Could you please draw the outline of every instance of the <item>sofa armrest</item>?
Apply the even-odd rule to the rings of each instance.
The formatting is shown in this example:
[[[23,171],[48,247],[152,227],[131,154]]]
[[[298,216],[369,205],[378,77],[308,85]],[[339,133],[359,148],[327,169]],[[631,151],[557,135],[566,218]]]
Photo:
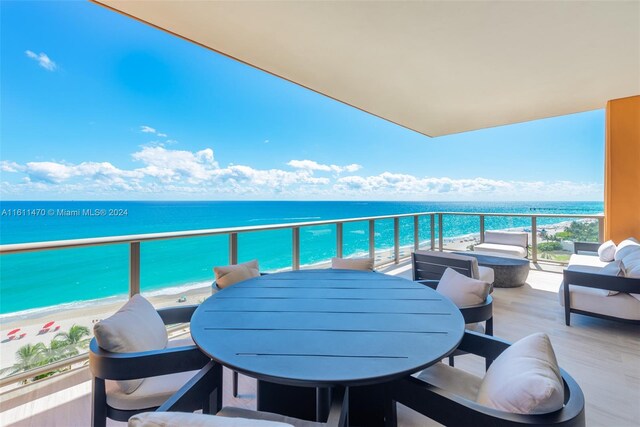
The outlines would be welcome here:
[[[587,252],[595,252],[597,253],[600,246],[600,243],[590,242],[574,242],[574,254],[578,254],[580,251]]]
[[[603,289],[627,293],[640,293],[640,278],[634,278],[622,277],[600,274],[566,270],[563,271],[563,281],[565,285],[571,285],[582,286],[592,288]]]

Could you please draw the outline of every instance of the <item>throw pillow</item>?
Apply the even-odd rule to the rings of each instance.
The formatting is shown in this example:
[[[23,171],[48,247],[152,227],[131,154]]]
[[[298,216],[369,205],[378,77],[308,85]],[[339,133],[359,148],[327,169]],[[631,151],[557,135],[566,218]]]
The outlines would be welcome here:
[[[447,268],[439,282],[436,289],[438,292],[452,300],[459,308],[467,307],[477,305],[483,303],[486,299],[490,290],[490,284],[461,274],[450,268]]]
[[[616,261],[621,259],[632,252],[636,250],[640,247],[640,244],[633,239],[629,238],[624,240],[617,246],[614,257]]]
[[[260,276],[258,262],[256,259],[248,262],[244,263],[219,267],[214,267],[215,280],[218,288],[223,289],[241,281],[247,280],[256,277]]]
[[[165,325],[154,307],[141,295],[137,294],[132,297],[118,312],[94,325],[94,334],[99,346],[106,351],[117,353],[131,353],[165,349],[168,339]],[[141,385],[144,379],[134,379],[136,380],[117,381],[118,386],[125,394],[131,394]]]
[[[621,259],[617,261],[613,261],[609,263],[609,264],[602,268],[601,273],[602,274],[621,277],[625,277],[626,275],[625,265]],[[606,292],[606,296],[613,296],[619,294],[619,291],[607,290],[602,290]]]
[[[374,258],[341,258],[333,257],[331,261],[333,269],[345,269],[352,270],[369,271],[373,271],[374,265]]]
[[[509,347],[495,360],[486,373],[481,385],[476,399],[478,403],[492,408],[512,413],[527,414],[544,414],[553,412],[562,408],[564,403],[564,391],[563,382],[558,364],[548,336],[542,333],[536,333],[520,340]]]
[[[609,262],[614,260],[615,253],[616,251],[616,247],[615,243],[611,240],[609,240],[601,245],[598,249],[598,254],[601,261],[605,262]]]

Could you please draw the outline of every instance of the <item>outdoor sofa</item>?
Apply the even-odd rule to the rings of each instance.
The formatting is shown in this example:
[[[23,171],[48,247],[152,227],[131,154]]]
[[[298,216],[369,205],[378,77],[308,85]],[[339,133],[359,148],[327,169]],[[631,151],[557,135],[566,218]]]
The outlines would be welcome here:
[[[528,233],[524,232],[485,231],[483,243],[475,245],[473,249],[475,251],[487,253],[500,256],[510,256],[522,258],[526,258],[528,255]]]
[[[640,324],[640,246],[635,239],[627,239],[618,245],[618,250],[613,250],[613,260],[604,262],[612,257],[580,254],[581,251],[602,252],[602,247],[609,244],[609,250],[614,242],[608,242],[604,244],[578,242],[570,259],[568,267],[563,273],[563,282],[559,290],[559,301],[564,308],[566,325],[570,325],[570,314],[573,313],[626,322]]]

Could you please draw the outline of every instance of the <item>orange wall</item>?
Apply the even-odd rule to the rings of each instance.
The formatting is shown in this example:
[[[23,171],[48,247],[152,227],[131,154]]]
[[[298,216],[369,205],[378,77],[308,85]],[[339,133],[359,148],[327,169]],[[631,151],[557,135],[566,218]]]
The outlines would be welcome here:
[[[611,239],[616,243],[628,237],[632,236],[640,239],[640,95],[626,98],[612,100],[607,103],[606,112],[605,175],[605,240]]]

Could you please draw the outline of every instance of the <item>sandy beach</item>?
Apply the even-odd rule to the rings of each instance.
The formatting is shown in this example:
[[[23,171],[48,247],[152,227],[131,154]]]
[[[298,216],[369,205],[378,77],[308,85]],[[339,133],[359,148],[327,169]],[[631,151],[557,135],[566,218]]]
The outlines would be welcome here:
[[[21,347],[27,344],[34,344],[41,342],[48,346],[57,333],[67,331],[74,325],[87,326],[91,332],[94,323],[109,316],[118,310],[126,302],[126,294],[121,296],[74,305],[57,306],[20,314],[8,314],[2,316],[2,324],[0,328],[0,365],[2,369],[12,366],[16,360],[15,352]],[[167,294],[161,294],[157,291],[144,293],[157,308],[185,304],[197,304],[211,295],[211,282],[203,282],[186,288],[174,288],[176,293],[171,293],[171,289],[166,290]],[[466,251],[472,245],[480,243],[480,237],[479,233],[443,239],[444,249],[449,250]],[[392,248],[376,250],[376,265],[392,262],[394,256]],[[563,230],[571,221],[540,227],[546,230],[549,235]],[[7,339],[7,332],[20,327],[20,333],[15,335],[26,334],[22,339]],[[413,250],[413,245],[400,247],[400,258],[407,258]],[[326,268],[330,266],[329,261],[305,266],[301,268]],[[41,333],[41,328],[49,321],[55,321],[54,327],[47,332]],[[530,229],[521,227],[509,229],[507,231],[527,231],[532,242]],[[429,249],[431,241],[427,240],[420,243],[420,249]],[[177,302],[181,297],[185,297],[187,301]]]

